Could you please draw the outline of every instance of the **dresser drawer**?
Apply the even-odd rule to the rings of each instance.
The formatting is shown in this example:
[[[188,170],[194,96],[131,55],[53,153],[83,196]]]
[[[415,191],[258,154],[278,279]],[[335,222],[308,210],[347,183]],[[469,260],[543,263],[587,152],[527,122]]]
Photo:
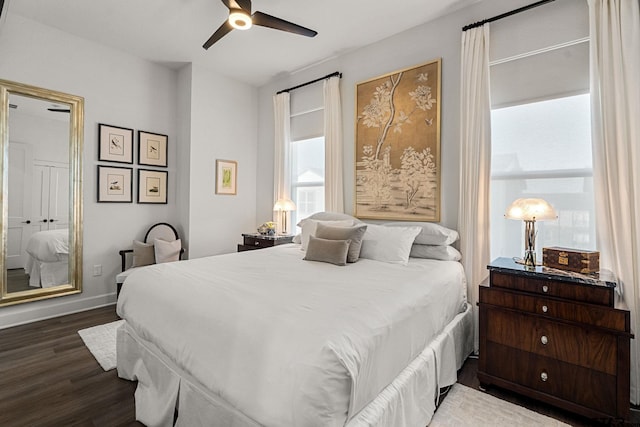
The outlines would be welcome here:
[[[537,316],[499,309],[488,309],[483,311],[486,315],[486,341],[500,344],[528,352],[609,374],[615,375],[617,367],[617,339],[615,335],[603,333],[595,329],[589,329],[570,325]]]
[[[594,286],[576,283],[571,283],[545,278],[524,277],[524,276],[508,274],[496,271],[490,271],[490,280],[491,286],[510,289],[544,295],[568,299],[573,301],[604,305],[610,307],[614,307],[614,292],[613,288],[602,286]]]
[[[243,238],[243,242],[244,246],[247,246],[257,248],[261,248],[270,247],[274,246],[276,241],[269,239],[269,240],[256,237],[248,235],[244,235]]]
[[[545,317],[561,319],[622,332],[630,331],[630,312],[592,304],[578,303],[506,290],[480,287],[480,302],[488,304],[525,312],[538,314]]]
[[[573,402],[584,407],[607,414],[616,414],[616,377],[602,372],[593,371],[589,369],[494,343],[488,343],[485,349],[486,355],[486,373],[513,383],[520,384],[533,390]]]

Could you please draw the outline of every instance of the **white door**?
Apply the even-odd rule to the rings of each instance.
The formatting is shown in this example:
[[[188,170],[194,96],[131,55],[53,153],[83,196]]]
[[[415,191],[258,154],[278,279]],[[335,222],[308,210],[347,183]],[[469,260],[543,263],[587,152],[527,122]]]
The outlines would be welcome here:
[[[48,213],[49,225],[49,229],[66,229],[69,225],[69,194],[70,190],[69,185],[69,167],[51,166],[49,172],[49,209]]]
[[[33,167],[32,148],[29,144],[10,142],[9,147],[8,194],[8,223],[7,246],[6,269],[23,268],[26,262],[25,251],[27,243],[33,231],[34,222],[31,216],[32,190],[32,171]]]
[[[31,220],[34,227],[34,231],[43,231],[49,229],[49,202],[50,194],[49,190],[50,184],[50,167],[37,164],[33,166],[32,197],[32,214],[33,218]]]

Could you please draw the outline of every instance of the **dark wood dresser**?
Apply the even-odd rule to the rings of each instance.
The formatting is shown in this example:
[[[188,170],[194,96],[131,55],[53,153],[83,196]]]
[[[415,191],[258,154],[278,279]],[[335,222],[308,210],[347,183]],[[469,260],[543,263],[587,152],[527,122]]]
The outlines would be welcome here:
[[[237,251],[239,252],[265,248],[287,243],[291,243],[293,239],[294,235],[264,235],[257,233],[252,233],[248,234],[242,234],[243,238],[243,243],[237,245]]]
[[[483,387],[495,385],[594,419],[629,419],[630,357],[630,341],[633,337],[630,327],[630,312],[616,303],[616,282],[611,275],[604,272],[590,276],[541,267],[530,269],[516,263],[510,258],[498,258],[487,267],[490,271],[489,283],[479,287],[479,358],[478,379]]]

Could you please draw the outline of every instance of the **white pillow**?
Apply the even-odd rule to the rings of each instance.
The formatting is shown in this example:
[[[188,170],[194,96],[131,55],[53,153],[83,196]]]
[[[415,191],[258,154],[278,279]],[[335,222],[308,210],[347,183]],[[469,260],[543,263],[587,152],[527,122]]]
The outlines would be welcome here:
[[[326,212],[322,211],[324,212],[319,212],[315,213],[304,219],[298,222],[297,226],[301,227],[306,220],[310,219],[324,221],[352,220],[354,224],[363,222],[358,219],[348,214],[335,212]]]
[[[155,239],[154,242],[155,260],[157,264],[162,263],[169,262],[178,261],[180,257],[180,252],[182,247],[181,242],[181,238],[171,242],[169,242],[159,239]]]
[[[353,220],[349,219],[333,221],[323,221],[307,218],[300,222],[302,229],[301,237],[302,249],[306,251],[309,241],[309,236],[315,236],[318,222],[322,222],[327,225],[334,226],[353,226]]]
[[[391,222],[383,224],[386,226],[393,227],[405,227],[416,226],[421,228],[420,234],[416,237],[415,242],[417,244],[430,245],[449,245],[455,242],[459,237],[458,232],[435,223],[421,222]]]
[[[416,237],[421,231],[421,227],[402,227],[398,226],[390,227],[372,224],[367,224],[367,230],[364,236],[360,256],[360,258],[366,258],[391,263],[407,265],[412,245]]]
[[[459,251],[452,246],[442,245],[431,245],[413,244],[411,248],[410,257],[441,260],[448,261],[457,261],[461,260],[461,255]]]

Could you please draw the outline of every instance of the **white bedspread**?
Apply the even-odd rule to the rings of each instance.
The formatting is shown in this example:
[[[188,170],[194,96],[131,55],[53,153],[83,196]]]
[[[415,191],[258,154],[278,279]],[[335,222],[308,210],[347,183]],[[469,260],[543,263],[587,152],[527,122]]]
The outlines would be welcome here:
[[[26,252],[37,260],[43,262],[55,262],[63,260],[69,253],[69,229],[60,229],[58,230],[50,230],[37,232],[32,235],[27,243]]]
[[[458,262],[410,259],[408,267],[364,259],[344,267],[304,260],[298,245],[283,245],[273,248],[152,266],[130,274],[118,299],[117,311],[140,336],[163,349],[167,356],[216,394],[256,422],[268,426],[342,426],[389,384],[425,347],[428,342],[462,309],[466,301],[463,269]]]

